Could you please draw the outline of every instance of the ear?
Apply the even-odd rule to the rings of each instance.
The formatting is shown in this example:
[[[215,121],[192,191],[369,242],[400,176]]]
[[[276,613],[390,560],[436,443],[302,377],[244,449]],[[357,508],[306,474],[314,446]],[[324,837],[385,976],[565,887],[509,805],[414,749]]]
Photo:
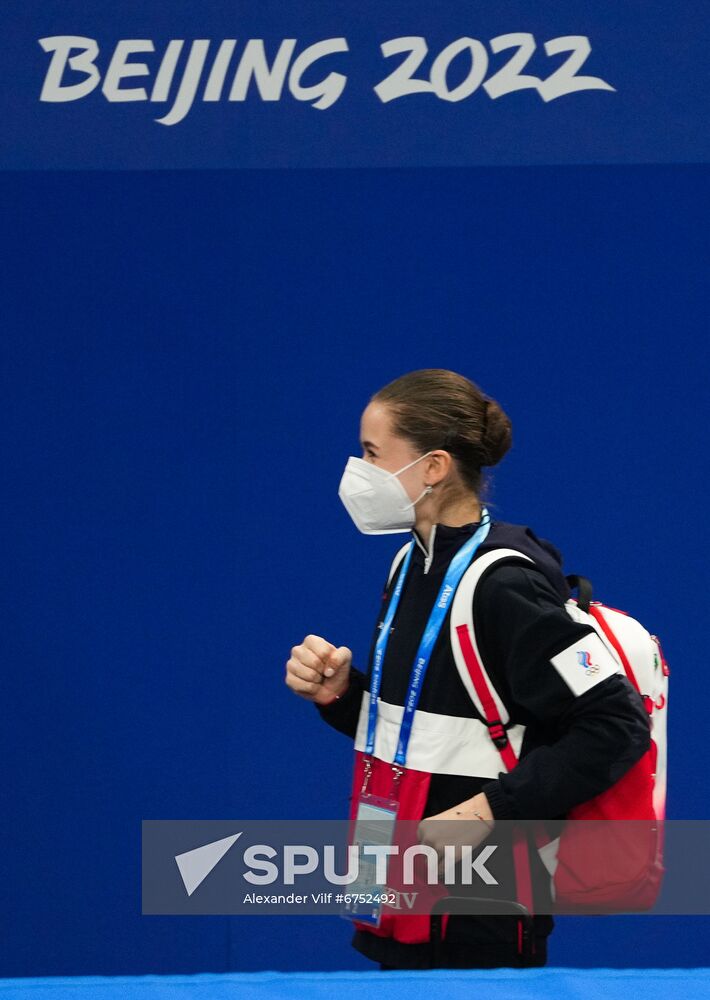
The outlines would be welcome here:
[[[446,450],[436,450],[429,455],[426,461],[426,479],[428,484],[432,485],[436,485],[444,480],[448,475],[452,465],[453,460],[451,455]]]

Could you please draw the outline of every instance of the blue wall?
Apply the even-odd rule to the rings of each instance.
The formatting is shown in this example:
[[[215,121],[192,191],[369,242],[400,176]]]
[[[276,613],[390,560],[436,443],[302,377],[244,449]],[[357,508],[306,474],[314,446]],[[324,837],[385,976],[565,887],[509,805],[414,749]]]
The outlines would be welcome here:
[[[373,391],[403,371],[432,366],[450,367],[473,378],[506,408],[514,423],[514,447],[497,472],[493,496],[499,518],[526,523],[561,546],[568,570],[589,575],[603,600],[627,609],[662,637],[671,668],[669,815],[675,818],[706,818],[708,751],[700,713],[710,700],[700,608],[706,588],[707,392],[707,168],[680,166],[479,168],[465,170],[3,173],[0,188],[6,247],[3,269],[3,466],[5,473],[2,592],[5,690],[1,746],[5,779],[1,976],[246,969],[360,968],[369,964],[349,948],[349,927],[337,918],[164,918],[140,916],[140,820],[173,818],[336,818],[346,814],[351,748],[282,684],[290,647],[310,631],[351,646],[362,667],[388,561],[402,540],[359,536],[336,496],[346,457],[358,453],[359,413]],[[552,965],[705,965],[707,919],[638,917],[560,920],[551,945]]]

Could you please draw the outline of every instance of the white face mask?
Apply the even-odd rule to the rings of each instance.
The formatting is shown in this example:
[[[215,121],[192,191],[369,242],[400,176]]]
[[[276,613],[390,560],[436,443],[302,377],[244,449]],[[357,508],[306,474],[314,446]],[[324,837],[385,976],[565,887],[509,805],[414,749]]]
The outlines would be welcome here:
[[[432,487],[427,485],[416,500],[412,502],[398,478],[400,474],[432,453],[428,452],[393,474],[358,457],[349,457],[340,484],[338,494],[340,498],[358,529],[365,534],[378,534],[397,533],[411,530],[415,523],[414,505],[426,494],[431,493]]]

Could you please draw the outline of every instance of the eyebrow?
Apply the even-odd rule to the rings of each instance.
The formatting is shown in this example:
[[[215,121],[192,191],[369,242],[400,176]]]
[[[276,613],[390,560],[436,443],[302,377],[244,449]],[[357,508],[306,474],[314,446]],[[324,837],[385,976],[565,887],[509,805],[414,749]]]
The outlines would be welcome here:
[[[363,448],[369,447],[375,450],[379,450],[377,446],[371,442],[367,440],[363,440],[361,444]]]

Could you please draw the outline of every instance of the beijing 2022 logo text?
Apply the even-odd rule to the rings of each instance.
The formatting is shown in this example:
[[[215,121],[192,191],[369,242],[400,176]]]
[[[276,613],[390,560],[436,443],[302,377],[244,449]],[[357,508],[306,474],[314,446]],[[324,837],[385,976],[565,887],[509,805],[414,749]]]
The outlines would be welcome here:
[[[169,127],[185,119],[197,99],[204,103],[243,102],[252,97],[265,103],[282,101],[286,96],[322,111],[334,105],[346,89],[348,40],[337,36],[301,46],[296,38],[287,38],[267,45],[264,39],[237,40],[173,39],[159,46],[150,39],[120,39],[106,59],[96,38],[70,34],[41,37],[37,43],[51,56],[40,91],[41,102],[66,103],[84,99],[98,88],[109,103],[145,102],[170,106],[156,121]],[[379,48],[384,59],[402,57],[394,69],[371,86],[380,103],[427,95],[451,103],[463,102],[482,90],[491,101],[525,89],[535,90],[543,102],[588,90],[615,91],[615,87],[600,77],[580,73],[592,50],[587,35],[560,36],[544,42],[544,61],[551,67],[542,77],[524,71],[539,46],[531,33],[518,31],[499,35],[486,42],[467,36],[457,38],[431,57],[424,36],[404,36],[384,41]],[[492,73],[490,54],[511,53]],[[105,64],[103,75],[97,61]]]

